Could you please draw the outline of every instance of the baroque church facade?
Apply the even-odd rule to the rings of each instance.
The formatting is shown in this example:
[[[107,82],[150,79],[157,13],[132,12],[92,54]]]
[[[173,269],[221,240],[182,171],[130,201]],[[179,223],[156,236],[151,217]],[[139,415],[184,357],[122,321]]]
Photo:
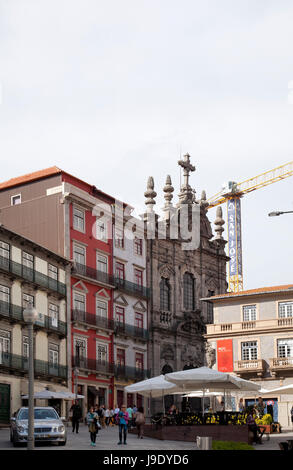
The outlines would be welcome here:
[[[190,173],[196,170],[190,161],[190,157],[187,153],[178,163],[183,169],[184,179],[176,207],[172,203],[174,187],[168,175],[163,189],[165,201],[163,221],[154,212],[155,197],[154,182],[152,176],[148,180],[147,189],[145,193],[147,209],[145,215],[145,224],[149,224],[150,220],[154,221],[154,233],[152,237],[147,236],[147,284],[151,290],[148,315],[150,336],[148,356],[152,376],[206,365],[212,367],[215,362],[215,352],[207,346],[203,336],[206,331],[206,324],[213,323],[212,303],[200,299],[227,292],[226,264],[229,259],[225,252],[225,241],[222,236],[224,223],[221,206],[217,208],[215,227],[216,236],[213,236],[211,224],[207,216],[208,204],[204,190],[200,199],[196,199],[195,192],[189,184]],[[198,233],[199,243],[196,249],[184,249],[186,242],[179,231],[178,238],[171,234],[172,221],[182,218],[183,208],[188,216],[188,228]],[[196,225],[192,224],[192,212],[195,208],[198,214]],[[173,396],[166,397],[165,408],[173,403]],[[160,221],[164,224],[166,237],[160,234]]]

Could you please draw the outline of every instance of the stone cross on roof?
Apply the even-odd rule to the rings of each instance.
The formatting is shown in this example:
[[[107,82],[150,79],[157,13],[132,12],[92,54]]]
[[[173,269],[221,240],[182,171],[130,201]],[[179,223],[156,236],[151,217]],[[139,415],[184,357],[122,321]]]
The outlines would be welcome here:
[[[195,166],[193,166],[190,162],[190,156],[187,152],[183,157],[184,158],[178,161],[178,165],[182,167],[183,168],[184,182],[181,186],[181,190],[179,196],[179,202],[178,206],[185,203],[192,203],[194,198],[194,192],[189,184],[190,171],[191,172],[195,171]]]

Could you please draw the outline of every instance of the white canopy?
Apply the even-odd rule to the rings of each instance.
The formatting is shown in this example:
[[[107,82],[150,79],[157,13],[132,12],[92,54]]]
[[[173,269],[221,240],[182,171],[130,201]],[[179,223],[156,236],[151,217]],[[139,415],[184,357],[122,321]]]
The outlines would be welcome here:
[[[37,399],[47,399],[45,400],[53,399],[57,399],[72,400],[76,399],[76,395],[74,393],[68,392],[55,392],[45,389],[44,390],[37,392],[34,393],[34,398]],[[28,399],[28,395],[22,395],[23,400],[24,399]],[[77,395],[77,398],[84,398],[84,396],[82,395]]]
[[[196,391],[194,391],[183,395],[183,397],[192,398],[199,397],[197,398],[212,397],[219,396],[219,392],[212,392],[209,390],[204,390],[206,391],[200,390]]]
[[[156,377],[135,383],[124,388],[127,393],[138,393],[146,397],[152,398],[161,397],[163,395],[170,394],[173,392],[179,391],[178,387],[174,384],[165,380],[165,375],[161,375]]]
[[[283,395],[287,395],[293,394],[293,384],[290,384],[288,385],[276,388],[269,390],[260,390],[261,395],[270,395],[274,394]]]
[[[260,389],[260,385],[253,382],[242,379],[234,375],[217,371],[218,370],[211,369],[207,367],[202,367],[200,368],[190,369],[166,374],[165,379],[170,382],[173,383],[183,391],[192,391],[197,388],[208,389],[211,391],[236,390],[247,390],[254,391]]]

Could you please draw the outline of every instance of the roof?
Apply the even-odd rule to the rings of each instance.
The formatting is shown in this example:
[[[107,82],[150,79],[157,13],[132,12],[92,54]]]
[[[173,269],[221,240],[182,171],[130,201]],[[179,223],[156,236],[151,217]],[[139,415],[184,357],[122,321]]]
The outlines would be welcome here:
[[[37,180],[45,178],[49,176],[50,176],[62,173],[62,170],[55,166],[49,168],[20,176],[18,177],[13,178],[5,182],[1,183],[0,184],[0,190],[7,189],[16,186],[20,185]]]
[[[107,199],[111,199],[114,201],[115,198],[106,193],[92,185],[69,173],[61,169],[56,166],[53,166],[46,169],[35,171],[37,172],[30,173],[17,177],[13,178],[2,183],[0,183],[0,191],[28,183],[46,178],[52,176],[60,174],[64,174],[87,185],[91,188],[93,192],[98,192],[101,196],[105,196]],[[125,206],[129,206],[129,204],[123,203]]]
[[[272,286],[266,287],[262,287],[254,289],[246,290],[238,292],[231,292],[201,299],[202,300],[207,300],[211,301],[216,300],[224,300],[228,298],[237,298],[245,296],[249,296],[266,294],[279,293],[293,290],[293,284],[290,284],[286,285]]]

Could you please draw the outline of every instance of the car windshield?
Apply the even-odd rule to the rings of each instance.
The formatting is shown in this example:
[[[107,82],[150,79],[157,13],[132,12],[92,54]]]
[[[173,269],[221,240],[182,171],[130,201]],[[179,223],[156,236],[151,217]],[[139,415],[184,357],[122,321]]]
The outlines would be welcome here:
[[[34,419],[41,420],[55,419],[59,419],[58,415],[54,409],[35,409],[34,412]],[[19,411],[18,419],[23,420],[29,419],[28,418],[28,409],[23,409]]]

